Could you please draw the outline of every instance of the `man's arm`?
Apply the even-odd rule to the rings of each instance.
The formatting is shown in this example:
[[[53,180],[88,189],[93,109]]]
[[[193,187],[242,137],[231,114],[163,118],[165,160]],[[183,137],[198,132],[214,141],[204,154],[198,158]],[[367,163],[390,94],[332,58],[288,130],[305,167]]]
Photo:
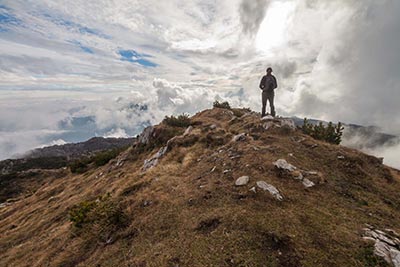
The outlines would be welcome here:
[[[278,87],[277,80],[275,76],[271,76],[273,77],[274,85],[273,89],[276,89]]]
[[[259,87],[262,91],[265,87],[265,82],[266,76],[263,76],[263,79],[262,77]]]

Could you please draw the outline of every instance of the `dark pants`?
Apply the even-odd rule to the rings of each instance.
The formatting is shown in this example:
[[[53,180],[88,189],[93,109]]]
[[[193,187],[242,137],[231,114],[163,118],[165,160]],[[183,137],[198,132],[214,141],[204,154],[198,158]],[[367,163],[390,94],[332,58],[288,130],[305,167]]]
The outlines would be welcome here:
[[[271,115],[274,116],[275,116],[274,98],[274,91],[270,92],[266,91],[263,91],[262,94],[262,116],[263,118],[266,114],[265,115],[266,109],[267,101],[269,101],[271,111]]]

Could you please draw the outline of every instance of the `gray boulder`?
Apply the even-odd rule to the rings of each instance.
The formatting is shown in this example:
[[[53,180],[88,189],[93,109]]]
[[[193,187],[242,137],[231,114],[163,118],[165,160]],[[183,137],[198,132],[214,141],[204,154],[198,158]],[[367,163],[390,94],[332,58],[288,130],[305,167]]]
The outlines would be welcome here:
[[[240,177],[236,180],[235,185],[238,186],[243,186],[248,184],[250,178],[248,177],[250,176],[244,176]]]
[[[283,196],[280,193],[278,189],[274,186],[265,182],[266,181],[259,181],[256,183],[259,188],[265,191],[268,191],[273,197],[279,201],[281,201],[283,200]]]

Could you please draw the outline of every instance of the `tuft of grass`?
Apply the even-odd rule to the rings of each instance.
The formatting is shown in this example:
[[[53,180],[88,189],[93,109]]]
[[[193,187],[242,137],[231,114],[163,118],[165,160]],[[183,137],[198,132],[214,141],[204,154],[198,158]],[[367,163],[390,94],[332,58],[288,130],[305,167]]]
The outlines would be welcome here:
[[[309,135],[315,139],[325,141],[330,143],[339,145],[341,142],[341,138],[343,134],[344,127],[342,126],[341,122],[335,125],[331,122],[330,121],[326,127],[321,121],[320,123],[315,125],[311,123],[305,117],[303,125],[301,129],[303,133]]]
[[[216,108],[231,109],[229,102],[225,101],[226,102],[220,102],[217,100],[213,103],[213,107]]]
[[[175,127],[187,127],[191,125],[191,121],[188,114],[181,114],[176,117],[174,116],[166,116],[163,121],[164,124]]]

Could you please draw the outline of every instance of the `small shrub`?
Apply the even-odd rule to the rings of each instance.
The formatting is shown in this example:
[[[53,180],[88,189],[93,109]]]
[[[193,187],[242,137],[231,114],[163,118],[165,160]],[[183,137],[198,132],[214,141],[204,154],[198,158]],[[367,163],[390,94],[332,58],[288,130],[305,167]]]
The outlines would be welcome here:
[[[127,217],[116,201],[112,199],[110,194],[109,194],[90,201],[84,201],[74,206],[69,212],[69,219],[73,224],[74,232],[79,235],[85,234],[89,237],[97,238],[103,242],[107,242],[115,232],[127,226]]]
[[[91,160],[89,158],[85,157],[84,158],[78,159],[72,162],[69,166],[70,169],[72,173],[75,173],[80,174],[85,172],[88,170],[89,166],[88,166],[91,162]]]
[[[176,117],[174,116],[166,116],[163,121],[163,123],[167,124],[167,125],[175,127],[187,127],[191,125],[191,121],[188,114],[182,114]]]
[[[333,144],[337,144],[337,145],[341,143],[341,136],[342,138],[344,128],[340,122],[336,125],[335,125],[331,122],[330,121],[326,127],[321,121],[319,124],[314,124],[310,123],[305,117],[304,122],[302,128],[303,133],[309,135],[314,138],[318,140],[322,140]]]
[[[227,102],[220,102],[217,100],[213,103],[213,107],[216,108],[231,109],[229,102],[225,101]]]
[[[102,166],[106,164],[112,159],[116,158],[121,152],[121,149],[112,149],[114,150],[110,150],[98,153],[95,155],[94,155],[92,159],[94,163],[97,167]]]

